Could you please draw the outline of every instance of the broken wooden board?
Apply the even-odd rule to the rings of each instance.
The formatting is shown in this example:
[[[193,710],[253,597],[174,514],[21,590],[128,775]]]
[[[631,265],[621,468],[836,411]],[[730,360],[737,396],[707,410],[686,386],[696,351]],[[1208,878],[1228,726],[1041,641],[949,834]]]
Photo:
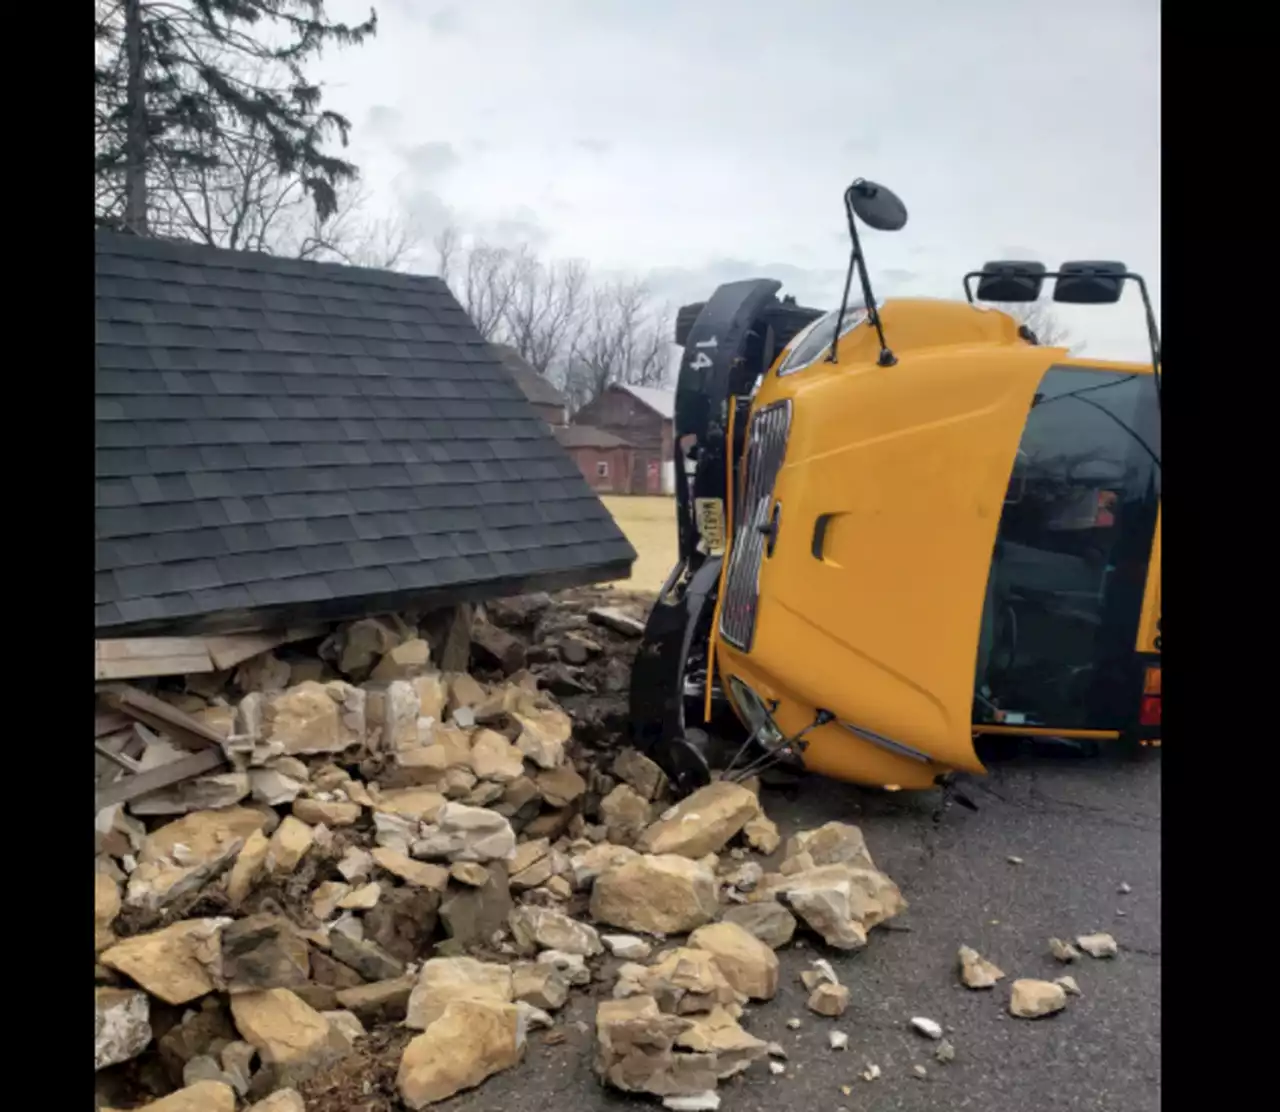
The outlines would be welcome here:
[[[95,679],[99,681],[154,676],[205,673],[215,670],[209,650],[202,640],[197,638],[165,638],[112,639],[95,641]]]
[[[227,670],[253,657],[288,643],[322,636],[326,628],[318,625],[297,627],[284,630],[236,633],[216,636],[103,639],[95,641],[95,681],[109,681],[147,677],[208,673]]]
[[[220,753],[224,737],[201,721],[171,705],[132,686],[121,684],[104,688],[99,692],[110,707],[163,733],[178,747],[194,751],[215,747]]]
[[[95,725],[95,753],[119,770],[119,774],[99,781],[95,793],[95,809],[127,802],[196,777],[230,769],[231,764],[222,746],[223,737],[206,724],[157,698],[126,684],[109,684],[98,691],[105,707],[98,710]],[[152,768],[141,769],[135,756],[129,752],[133,741],[157,740],[145,730],[148,725],[188,754]],[[129,728],[124,735],[107,727],[127,723]],[[143,756],[139,743],[137,757]]]
[[[95,810],[100,812],[103,808],[119,803],[125,803],[153,792],[201,775],[225,770],[229,765],[221,750],[210,748],[140,773],[124,775],[119,779],[98,789],[95,793]]]
[[[100,738],[131,728],[133,720],[119,711],[111,710],[99,710],[95,717],[95,737]]]
[[[291,628],[284,631],[233,634],[221,636],[203,637],[215,670],[222,671],[284,644],[321,637],[325,634],[327,627],[315,625]]]

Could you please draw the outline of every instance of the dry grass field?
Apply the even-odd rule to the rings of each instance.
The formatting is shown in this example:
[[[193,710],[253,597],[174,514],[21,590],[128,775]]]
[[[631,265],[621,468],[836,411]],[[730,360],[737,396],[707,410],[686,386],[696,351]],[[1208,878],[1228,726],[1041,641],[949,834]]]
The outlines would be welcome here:
[[[604,496],[603,502],[637,552],[631,578],[618,584],[620,588],[655,592],[659,590],[677,560],[678,547],[676,531],[675,498],[670,496]]]

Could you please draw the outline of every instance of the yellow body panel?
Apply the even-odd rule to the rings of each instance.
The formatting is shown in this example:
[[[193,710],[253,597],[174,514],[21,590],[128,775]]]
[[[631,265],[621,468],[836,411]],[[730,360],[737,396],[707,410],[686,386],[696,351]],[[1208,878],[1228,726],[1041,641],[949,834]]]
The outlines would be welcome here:
[[[1140,622],[1137,650],[1142,653],[1156,653],[1160,651],[1158,646],[1160,635],[1161,605],[1161,517],[1159,513],[1157,517],[1149,571],[1145,590]]]
[[[723,681],[736,674],[767,699],[778,699],[775,720],[788,736],[810,724],[818,707],[831,711],[839,720],[806,734],[805,766],[829,776],[865,783],[927,788],[945,770],[983,771],[973,748],[972,706],[978,637],[993,548],[1015,456],[1037,385],[1050,366],[1074,363],[1063,350],[1027,345],[1008,315],[959,302],[906,300],[886,302],[880,313],[897,365],[879,367],[875,331],[865,323],[840,340],[838,364],[820,361],[780,378],[772,369],[760,386],[752,410],[790,397],[794,406],[786,456],[773,493],[781,508],[776,550],[762,562],[754,642],[746,654],[719,638],[715,651]],[[831,514],[820,561],[811,551],[818,516]],[[880,736],[876,742],[854,733],[852,727]]]

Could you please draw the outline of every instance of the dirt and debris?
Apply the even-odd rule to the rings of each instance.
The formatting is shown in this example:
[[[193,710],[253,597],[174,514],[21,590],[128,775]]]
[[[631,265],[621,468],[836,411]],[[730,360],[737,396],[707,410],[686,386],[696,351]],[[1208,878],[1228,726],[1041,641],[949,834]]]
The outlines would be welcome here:
[[[96,816],[97,1107],[117,1110],[258,1107],[263,1112],[378,1112],[429,1107],[564,1039],[555,1016],[575,991],[598,994],[595,1065],[602,1084],[661,1098],[671,1107],[718,1107],[718,1082],[764,1062],[771,1048],[740,1025],[746,1010],[778,992],[778,950],[805,929],[846,950],[867,945],[868,932],[906,907],[895,883],[876,869],[858,828],[835,822],[792,838],[774,863],[782,839],[750,787],[720,782],[676,803],[658,766],[625,745],[627,681],[644,623],[646,602],[604,589],[502,600],[471,611],[469,651],[456,616],[410,615],[364,619],[277,646],[225,670],[114,687],[107,740],[128,755],[99,769],[99,792],[123,792]],[[215,736],[219,764],[145,792],[121,787],[133,777],[188,760],[193,737]],[[809,1004],[821,1016],[841,1015],[849,998],[827,963]]]

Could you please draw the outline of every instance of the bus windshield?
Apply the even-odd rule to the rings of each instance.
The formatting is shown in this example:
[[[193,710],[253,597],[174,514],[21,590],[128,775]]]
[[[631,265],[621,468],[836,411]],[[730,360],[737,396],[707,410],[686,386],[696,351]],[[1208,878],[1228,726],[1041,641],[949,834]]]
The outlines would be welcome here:
[[[1160,413],[1153,376],[1062,366],[1050,368],[1038,387],[1015,461],[993,554],[977,660],[975,721],[1072,729],[1121,729],[1135,713],[1131,675],[1161,491]]]

